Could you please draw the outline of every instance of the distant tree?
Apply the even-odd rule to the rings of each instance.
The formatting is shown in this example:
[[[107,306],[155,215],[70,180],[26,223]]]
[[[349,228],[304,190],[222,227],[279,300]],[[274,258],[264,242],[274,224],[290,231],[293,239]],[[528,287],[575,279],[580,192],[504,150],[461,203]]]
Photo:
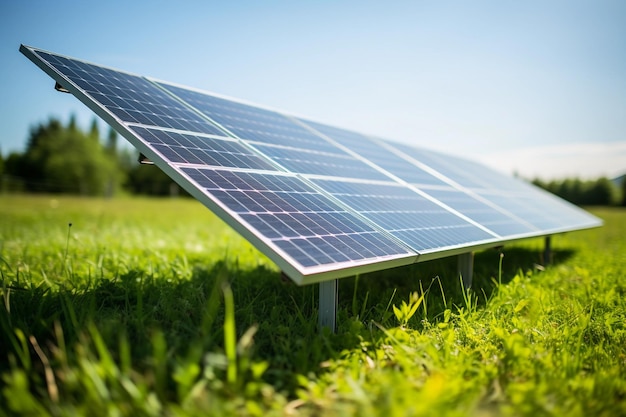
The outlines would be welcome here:
[[[162,196],[174,196],[180,193],[179,187],[162,171],[157,167],[153,165],[143,165],[135,163],[128,173],[126,188],[131,192],[137,194],[142,194]]]
[[[596,180],[583,181],[578,178],[574,178],[561,180],[553,180],[549,182],[545,182],[539,179],[534,179],[532,183],[574,204],[581,205],[613,205],[617,202],[616,197],[616,188],[611,181],[604,177]]]
[[[4,158],[0,149],[0,192],[6,191],[5,190],[5,186],[4,167],[5,163],[4,162]]]
[[[22,174],[25,159],[23,155],[16,152],[11,152],[6,158],[4,164],[4,189],[7,191],[24,191],[26,179]]]
[[[610,205],[614,204],[615,198],[614,200],[615,187],[608,178],[602,177],[595,181],[590,181],[580,204],[587,205]]]
[[[94,117],[91,124],[89,132],[89,137],[95,141],[99,141],[100,139],[99,127],[96,118]]]
[[[107,139],[106,143],[105,148],[108,154],[113,155],[117,155],[117,147],[118,135],[116,131],[111,127],[109,127],[109,130],[107,135]]]
[[[121,168],[120,160],[117,151],[117,133],[110,126],[109,129],[104,149],[106,157],[115,160]],[[116,187],[116,177],[112,175],[107,181],[105,192],[105,197],[110,199],[114,195]]]
[[[86,134],[77,128],[75,119],[73,115],[67,127],[63,126],[57,119],[51,119],[45,124],[39,124],[31,129],[25,153],[21,155],[15,155],[7,166],[13,176],[22,179],[25,191],[58,193],[65,192],[89,195],[101,195],[111,188],[111,180],[114,188],[119,188],[124,176],[120,170],[117,159],[107,156],[102,145],[99,140],[93,140],[91,134]]]
[[[68,125],[68,129],[71,130],[76,130],[78,129],[76,119],[75,113],[70,116],[70,120]]]
[[[583,190],[584,186],[581,180],[577,178],[567,179],[559,181],[552,181],[549,186],[551,191],[560,197],[566,200],[575,204],[581,204],[581,200],[583,196]]]
[[[626,175],[624,176],[623,177],[621,183],[621,204],[622,206],[626,206]]]
[[[43,184],[45,181],[44,162],[52,151],[51,147],[54,142],[54,138],[60,137],[64,131],[68,130],[72,131],[76,131],[76,124],[75,119],[72,115],[68,127],[64,128],[60,121],[55,118],[51,118],[47,124],[39,124],[31,128],[26,148],[26,152],[21,156],[15,155],[12,162],[12,170],[11,174],[19,178],[23,181],[25,191],[32,191],[37,192],[46,190]]]
[[[532,184],[541,188],[545,190],[547,190],[547,185],[544,181],[539,178],[534,178],[531,182]]]
[[[546,184],[546,189],[552,193],[560,196],[559,192],[560,188],[560,182],[555,180],[553,180]]]

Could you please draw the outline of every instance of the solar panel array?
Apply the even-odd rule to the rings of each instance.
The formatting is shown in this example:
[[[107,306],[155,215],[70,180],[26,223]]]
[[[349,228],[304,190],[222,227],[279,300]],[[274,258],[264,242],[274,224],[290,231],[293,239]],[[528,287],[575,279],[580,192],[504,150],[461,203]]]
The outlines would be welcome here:
[[[584,211],[521,181],[503,175],[473,162],[345,130],[204,92],[108,68],[22,45],[21,51],[56,81],[111,125],[174,180],[277,263],[295,282],[302,284],[332,279],[501,244],[514,240],[598,226],[602,222]]]

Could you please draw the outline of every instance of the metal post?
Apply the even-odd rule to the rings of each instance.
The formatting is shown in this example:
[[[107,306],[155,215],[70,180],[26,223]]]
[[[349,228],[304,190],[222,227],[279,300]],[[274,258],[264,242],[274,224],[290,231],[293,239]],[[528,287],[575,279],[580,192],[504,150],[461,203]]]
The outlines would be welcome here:
[[[458,262],[457,275],[462,277],[462,280],[464,288],[467,289],[471,287],[473,275],[473,270],[474,252],[468,252],[458,255]]]
[[[319,283],[319,308],[318,321],[320,329],[325,327],[329,328],[334,334],[336,327],[336,316],[338,301],[338,279],[327,281]]]
[[[552,260],[551,238],[551,237],[552,236],[546,236],[545,239],[545,244],[543,256],[544,260],[544,266],[546,266],[550,264]]]

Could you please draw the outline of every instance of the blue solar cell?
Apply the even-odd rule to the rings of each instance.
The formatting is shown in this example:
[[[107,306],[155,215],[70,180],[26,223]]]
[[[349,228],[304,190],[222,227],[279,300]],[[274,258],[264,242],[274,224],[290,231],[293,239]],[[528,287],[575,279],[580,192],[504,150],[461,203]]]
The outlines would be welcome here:
[[[385,256],[408,254],[407,250],[369,225],[299,179],[293,176],[264,173],[218,170],[199,168],[183,168],[182,171],[229,210],[235,213],[253,229],[284,251],[303,267],[327,264],[333,262],[357,261],[369,258],[376,259]],[[385,249],[373,251],[362,243],[366,241]],[[307,201],[299,208],[294,207],[293,202],[303,198]]]
[[[336,153],[340,151],[336,147],[279,113],[272,111],[215,96],[210,94],[164,83],[158,84],[177,96],[241,139],[270,144]]]
[[[518,188],[521,182],[497,172],[480,164],[461,158],[432,151],[396,143],[386,142],[391,146],[417,161],[433,169],[448,179],[461,186],[468,189],[506,189],[512,187]]]
[[[353,178],[375,180],[384,180],[388,179],[385,175],[358,159],[345,153],[325,153],[317,151],[261,145],[255,145],[256,148],[286,169],[291,172],[306,174],[334,176],[349,178]]]
[[[341,149],[289,118],[277,112],[225,99],[209,94],[161,83],[161,86],[196,108],[212,120],[239,138],[251,142],[253,147],[259,150],[290,172],[351,178],[363,178],[375,180],[386,180],[385,175]]]
[[[431,189],[424,191],[429,195],[458,211],[480,224],[501,236],[511,236],[521,234],[536,233],[537,229],[521,218],[516,218],[513,214],[498,207],[494,204],[492,205],[480,200],[479,196],[475,197],[465,192],[452,188],[446,188],[442,189]]]
[[[218,135],[224,135],[224,133],[205,119],[164,92],[152,83],[141,77],[43,52],[37,51],[38,55],[46,61],[57,71],[120,120],[127,123],[133,123]]]
[[[159,152],[168,160],[174,163],[182,163],[212,166],[266,170],[276,170],[268,160],[256,152],[233,140],[203,136],[196,134],[188,134],[143,127],[132,126],[130,129]]]
[[[434,185],[438,186],[447,184],[436,177],[392,152],[380,144],[374,139],[365,135],[302,119],[298,119],[302,122],[329,138],[337,142],[375,164],[386,171],[407,182],[419,185]]]
[[[408,188],[394,183],[379,184],[350,182],[346,181],[314,179],[315,184],[338,199],[352,210],[360,214],[375,224],[381,229],[387,231],[407,244],[414,250],[418,252],[494,239],[494,235],[465,220]]]
[[[480,196],[485,198],[516,216],[524,219],[544,234],[549,234],[550,231],[556,231],[566,229],[575,229],[591,227],[597,224],[597,219],[580,209],[572,205],[563,203],[563,202],[541,192],[535,191],[531,193],[525,192],[506,191],[488,192],[479,192]]]

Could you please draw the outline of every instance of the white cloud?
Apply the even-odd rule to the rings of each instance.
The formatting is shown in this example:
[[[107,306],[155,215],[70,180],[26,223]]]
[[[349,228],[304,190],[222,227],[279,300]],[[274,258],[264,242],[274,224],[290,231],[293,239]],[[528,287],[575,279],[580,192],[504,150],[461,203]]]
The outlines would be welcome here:
[[[544,179],[575,177],[591,179],[605,176],[612,178],[626,173],[626,141],[621,142],[581,143],[529,147],[509,150],[468,155],[472,158],[496,169],[510,174],[515,172],[524,177],[529,178],[538,177]]]

